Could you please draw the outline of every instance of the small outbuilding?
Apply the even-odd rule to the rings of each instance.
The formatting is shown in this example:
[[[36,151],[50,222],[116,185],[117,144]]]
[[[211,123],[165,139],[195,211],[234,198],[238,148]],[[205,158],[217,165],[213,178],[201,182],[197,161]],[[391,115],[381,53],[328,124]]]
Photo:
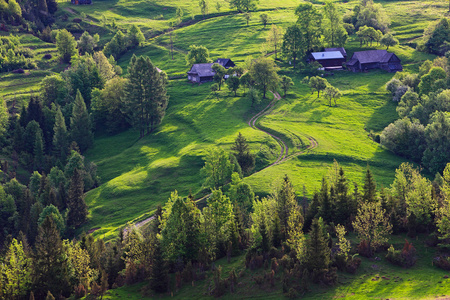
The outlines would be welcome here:
[[[366,51],[355,52],[350,60],[346,64],[348,69],[354,72],[362,72],[367,71],[373,69],[382,69],[389,72],[395,72],[402,71],[403,69],[400,59],[393,53],[388,52],[385,50],[370,50]]]
[[[235,63],[230,59],[218,59],[213,63],[208,63],[194,64],[191,68],[187,73],[189,81],[196,83],[200,83],[212,81],[215,74],[214,70],[212,68],[213,64],[216,63],[222,66],[227,69],[235,67]]]
[[[92,4],[92,0],[71,0],[71,3],[75,5],[88,5]]]
[[[343,64],[346,60],[341,51],[325,51],[323,52],[314,52],[310,54],[309,59],[308,59],[310,63],[315,62],[317,62],[322,65],[325,70],[335,70],[342,69]]]

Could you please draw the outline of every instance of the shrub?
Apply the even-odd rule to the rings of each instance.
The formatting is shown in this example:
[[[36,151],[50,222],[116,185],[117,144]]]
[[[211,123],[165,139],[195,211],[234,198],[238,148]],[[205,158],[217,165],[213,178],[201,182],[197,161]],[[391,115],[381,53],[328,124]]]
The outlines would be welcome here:
[[[83,21],[79,18],[74,18],[73,21],[74,23],[78,23],[78,24],[82,22]]]
[[[355,274],[361,263],[361,259],[358,257],[352,257],[348,259],[346,267],[346,270],[348,273]]]
[[[405,240],[405,244],[403,248],[403,250],[395,250],[395,248],[391,245],[385,258],[393,264],[406,268],[412,267],[416,262],[417,261],[416,250],[413,246],[411,242],[410,244],[407,240]]]
[[[13,70],[12,73],[18,74],[22,74],[26,72],[22,69],[15,69],[17,70]]]
[[[76,299],[82,298],[82,297],[86,296],[87,293],[84,285],[80,284],[79,285],[75,287],[74,294]]]
[[[358,251],[359,255],[366,257],[370,257],[372,256],[372,252],[367,241],[366,240],[362,240],[358,246]]]
[[[446,255],[439,255],[433,259],[433,265],[435,265],[440,268],[447,271],[450,271],[450,257]]]
[[[47,59],[47,60],[52,58],[52,55],[48,53],[44,55],[43,58],[43,59]]]

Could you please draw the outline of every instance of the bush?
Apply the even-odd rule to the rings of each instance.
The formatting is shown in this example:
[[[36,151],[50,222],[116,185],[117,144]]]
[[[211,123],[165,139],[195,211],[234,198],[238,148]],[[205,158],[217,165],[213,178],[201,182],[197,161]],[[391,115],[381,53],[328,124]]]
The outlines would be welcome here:
[[[359,255],[370,258],[372,256],[372,252],[367,241],[363,240],[362,240],[358,246],[358,251]]]
[[[13,70],[12,73],[18,74],[22,74],[26,72],[22,69],[15,69],[17,70]]]
[[[348,273],[355,274],[361,263],[361,259],[358,257],[352,257],[348,259],[346,267],[346,270]]]
[[[82,22],[83,21],[79,18],[74,18],[73,21],[74,23],[78,23],[78,24]]]
[[[450,257],[447,255],[439,255],[433,259],[433,265],[435,265],[440,268],[447,271],[450,271]]]
[[[48,53],[44,55],[43,58],[43,59],[47,59],[47,60],[52,58],[52,55]]]
[[[393,246],[391,245],[385,258],[393,264],[406,268],[412,267],[416,262],[417,261],[416,250],[413,246],[411,242],[410,244],[407,240],[405,240],[405,244],[403,248],[403,250],[395,250]]]

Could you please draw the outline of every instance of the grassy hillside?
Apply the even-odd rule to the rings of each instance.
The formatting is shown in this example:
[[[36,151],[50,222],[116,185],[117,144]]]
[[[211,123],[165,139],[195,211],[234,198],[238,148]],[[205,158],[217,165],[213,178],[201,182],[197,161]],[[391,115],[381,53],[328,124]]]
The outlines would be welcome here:
[[[91,210],[91,221],[88,228],[101,227],[95,234],[112,238],[116,228],[128,221],[148,215],[158,203],[163,203],[175,188],[183,195],[190,193],[201,195],[203,178],[199,172],[203,164],[202,157],[209,146],[219,145],[227,148],[239,131],[249,139],[255,151],[262,148],[270,148],[274,154],[278,151],[274,140],[248,127],[246,122],[251,116],[251,108],[241,91],[236,99],[223,90],[218,101],[209,91],[210,83],[198,86],[180,80],[171,82],[169,88],[170,100],[167,115],[159,131],[141,140],[136,140],[137,134],[132,130],[113,137],[100,137],[96,140],[95,147],[87,153],[87,157],[98,164],[103,186],[88,193],[87,200]],[[300,83],[305,74],[294,71],[286,65],[281,65],[283,73],[294,78],[295,86],[287,99],[279,101],[273,113],[261,120],[261,125],[284,136],[298,137],[313,136],[320,145],[313,150],[246,178],[259,195],[270,193],[272,184],[286,173],[293,178],[294,184],[300,195],[304,184],[309,196],[318,187],[321,177],[326,174],[334,159],[343,165],[350,179],[360,184],[366,167],[370,166],[378,183],[386,187],[392,182],[394,171],[403,160],[383,149],[368,137],[370,131],[379,132],[397,117],[394,104],[384,89],[384,84],[394,75],[380,71],[361,74],[339,72],[326,79],[344,93],[337,107],[328,107],[324,99],[310,94],[308,87]],[[259,12],[255,12],[248,27],[240,14],[214,17],[173,31],[176,52],[172,61],[168,47],[168,35],[162,35],[149,41],[145,46],[127,54],[118,61],[125,68],[132,54],[150,56],[154,63],[170,75],[184,74],[188,69],[184,57],[191,44],[203,44],[210,50],[212,58],[229,57],[241,64],[248,57],[256,57],[267,51],[264,44],[268,29],[264,30],[259,21]],[[406,43],[415,38],[419,29],[423,30],[430,19],[436,19],[448,9],[444,2],[431,5],[431,1],[383,1],[393,21],[392,30],[401,29],[401,42]],[[406,70],[416,70],[423,61],[434,57],[417,51],[405,44],[390,49],[402,59]],[[296,19],[289,1],[283,8],[267,12],[273,21],[284,28]],[[409,25],[407,16],[395,4],[407,5],[409,10],[417,12],[418,26]],[[352,37],[346,47],[350,56],[355,51],[360,51],[359,43]],[[344,5],[341,10],[351,9],[357,1],[352,1]],[[259,8],[271,9],[264,0]],[[273,3],[272,9],[281,3]],[[420,11],[421,6],[430,7]]]

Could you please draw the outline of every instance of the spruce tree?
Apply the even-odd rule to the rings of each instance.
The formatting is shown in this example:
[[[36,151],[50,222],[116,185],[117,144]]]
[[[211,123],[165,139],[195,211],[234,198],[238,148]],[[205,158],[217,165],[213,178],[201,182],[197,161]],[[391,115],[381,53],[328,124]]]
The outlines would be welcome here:
[[[40,171],[42,171],[44,166],[44,146],[43,142],[42,131],[37,131],[35,139],[34,148],[33,155],[34,153],[34,169]]]
[[[365,202],[376,202],[377,198],[376,183],[373,177],[372,173],[367,165],[367,169],[365,177],[364,186],[363,188],[364,192],[363,198]]]
[[[35,294],[38,299],[43,299],[48,292],[54,294],[60,294],[68,296],[71,291],[69,272],[69,266],[64,247],[57,228],[51,217],[48,215],[39,228],[39,232],[36,239],[33,263],[34,269],[34,278],[33,283]]]
[[[88,208],[84,200],[84,188],[83,179],[79,170],[75,169],[72,176],[69,188],[68,195],[68,205],[69,211],[67,217],[67,224],[69,227],[76,228],[85,223],[87,219],[88,212]]]
[[[231,242],[231,246],[232,250],[230,255],[235,256],[239,255],[240,251],[240,237],[237,228],[235,220],[232,220],[229,225],[229,242]]]
[[[244,174],[248,174],[252,171],[255,166],[255,156],[250,153],[250,151],[248,143],[245,137],[239,132],[238,136],[235,140],[235,141],[234,145],[230,148],[234,151],[234,154]]]
[[[125,87],[125,96],[124,98],[125,112],[131,124],[135,127],[139,129],[141,138],[145,135],[153,131],[158,124],[160,124],[165,114],[169,98],[166,93],[166,81],[164,75],[160,74],[149,58],[143,56],[137,57],[133,55],[128,68],[128,81]]]
[[[325,221],[330,222],[332,221],[332,213],[333,213],[332,209],[332,205],[330,197],[328,190],[328,183],[325,177],[322,178],[322,183],[320,192],[319,197],[319,214]]]
[[[157,238],[154,247],[152,273],[150,279],[150,288],[154,291],[158,293],[163,293],[167,291],[169,286],[169,281],[168,270],[166,262],[164,258],[163,253],[160,242]]]
[[[321,228],[320,223],[318,219],[314,219],[312,223],[310,232],[309,233],[309,238],[307,241],[307,267],[309,271],[317,270],[318,271],[322,270],[327,269],[330,263],[330,248],[328,247],[326,238],[323,233],[323,229]]]
[[[72,141],[75,141],[79,147],[81,152],[83,152],[93,145],[93,136],[91,120],[89,115],[83,98],[79,90],[77,90],[76,96],[74,104],[72,111],[72,115],[70,119],[70,134]]]
[[[262,240],[261,241],[261,248],[263,252],[263,253],[267,253],[270,249],[270,243],[266,225],[265,219],[264,215],[262,215],[262,219],[260,223],[259,230]]]
[[[61,163],[65,163],[67,157],[68,147],[68,137],[67,130],[64,117],[59,106],[58,106],[56,114],[55,123],[53,129],[54,133],[53,140],[53,152],[56,157],[59,158]]]
[[[284,240],[288,231],[288,221],[291,210],[298,210],[299,208],[296,199],[295,193],[291,182],[288,176],[286,174],[278,191],[277,196],[278,216],[280,220],[282,236]]]

